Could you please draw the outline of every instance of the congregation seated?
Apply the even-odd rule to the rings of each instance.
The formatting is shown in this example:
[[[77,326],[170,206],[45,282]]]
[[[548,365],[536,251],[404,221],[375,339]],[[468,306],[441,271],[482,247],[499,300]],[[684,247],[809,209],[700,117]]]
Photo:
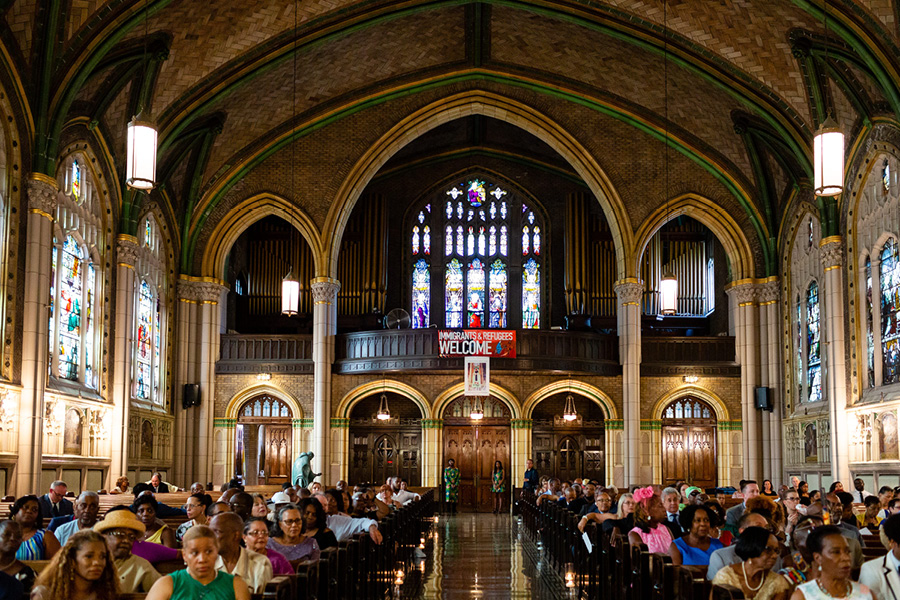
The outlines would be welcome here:
[[[719,569],[712,580],[714,584],[731,586],[740,589],[746,599],[761,600],[787,600],[791,587],[787,578],[773,571],[778,558],[780,549],[778,540],[767,528],[756,526],[751,526],[743,529],[734,546],[736,562]]]
[[[177,543],[182,543],[184,535],[191,526],[198,525],[205,525],[209,522],[205,513],[212,503],[212,498],[207,494],[203,492],[199,492],[191,495],[187,500],[185,504],[185,509],[189,520],[178,526],[175,532],[175,538]]]
[[[253,493],[252,495],[253,501],[253,506],[251,512],[251,516],[254,517],[266,518],[269,513],[265,497],[259,493]]]
[[[17,522],[10,520],[0,521],[0,562],[3,566],[0,571],[11,577],[21,585],[24,594],[29,594],[34,584],[37,575],[34,570],[17,558],[17,553],[22,543],[21,528]]]
[[[243,531],[243,540],[246,548],[259,554],[267,556],[271,563],[274,576],[294,574],[295,570],[283,555],[271,548],[267,547],[269,539],[269,521],[260,517],[252,517],[244,524]]]
[[[130,482],[128,478],[124,476],[117,479],[115,487],[108,492],[113,495],[118,494],[123,494],[129,492]]]
[[[220,513],[209,522],[210,529],[215,533],[218,551],[218,556],[216,568],[221,571],[238,576],[244,580],[252,593],[262,593],[266,585],[273,577],[273,567],[266,555],[257,553],[242,547],[244,521],[236,512]]]
[[[151,589],[147,596],[147,600],[168,600],[172,599],[210,597],[219,600],[250,600],[250,590],[242,578],[216,569],[219,556],[216,535],[208,526],[199,525],[189,529],[184,536],[184,557],[186,568],[160,578]]]
[[[717,523],[717,518],[707,507],[700,505],[688,505],[679,513],[679,522],[684,533],[681,537],[674,539],[669,549],[673,564],[691,566],[709,566],[710,554],[724,547],[722,542],[710,536],[710,526]]]
[[[737,548],[736,543],[719,549],[711,554],[707,571],[707,579],[714,580],[717,573],[724,568],[731,565],[739,564],[744,560],[737,553]],[[738,524],[738,541],[745,530],[752,528],[756,528],[770,531],[770,524],[763,516],[757,513],[745,513],[741,518]],[[777,570],[781,568],[780,551],[771,569]]]
[[[84,491],[78,497],[75,503],[74,514],[73,520],[58,527],[54,533],[58,540],[61,546],[65,545],[69,537],[78,531],[92,528],[98,519],[99,511],[99,496],[96,492],[90,491]]]
[[[314,539],[321,551],[338,545],[337,539],[333,531],[328,529],[326,523],[326,511],[318,500],[309,498],[301,501],[299,507],[304,520],[304,534],[307,539]]]
[[[633,493],[636,504],[634,514],[634,527],[628,534],[628,538],[631,545],[646,545],[651,553],[668,553],[673,540],[669,528],[665,526],[666,511],[660,498],[651,487],[638,488]]]
[[[139,495],[135,500],[132,509],[140,520],[145,525],[146,530],[141,539],[147,542],[161,544],[170,548],[176,548],[175,532],[164,522],[158,518],[158,501],[151,495]]]
[[[268,547],[280,553],[293,564],[306,560],[317,561],[321,552],[315,538],[308,538],[304,537],[305,523],[298,505],[289,503],[281,506],[275,512],[275,517],[268,543]]]

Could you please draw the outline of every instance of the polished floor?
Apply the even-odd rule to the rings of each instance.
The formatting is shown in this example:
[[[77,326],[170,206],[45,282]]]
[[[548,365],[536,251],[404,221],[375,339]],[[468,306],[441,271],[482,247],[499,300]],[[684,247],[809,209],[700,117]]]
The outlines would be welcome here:
[[[427,547],[426,557],[415,574],[417,580],[413,586],[405,586],[403,597],[427,600],[488,599],[532,599],[547,600],[567,597],[561,580],[557,574],[544,567],[539,549],[526,537],[514,516],[504,515],[463,513],[451,516],[443,515],[438,518]]]

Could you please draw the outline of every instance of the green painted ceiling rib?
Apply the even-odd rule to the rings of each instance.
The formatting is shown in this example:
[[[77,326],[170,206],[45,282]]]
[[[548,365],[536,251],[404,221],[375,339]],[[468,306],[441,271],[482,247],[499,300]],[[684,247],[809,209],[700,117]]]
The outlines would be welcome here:
[[[145,19],[168,6],[174,0],[155,0],[147,6],[134,12],[125,22],[97,44],[86,61],[70,80],[61,94],[61,99],[51,115],[49,106],[51,93],[49,75],[46,89],[42,85],[36,112],[36,126],[35,137],[36,141],[34,171],[54,177],[60,134],[68,116],[69,110],[78,93],[95,69],[113,48],[128,34],[131,29],[144,22]],[[47,59],[52,61],[52,53]],[[54,4],[60,0],[51,0]]]
[[[190,272],[192,257],[195,251],[199,236],[207,219],[217,204],[231,188],[257,166],[291,142],[339,120],[368,108],[402,97],[428,90],[471,81],[485,81],[518,87],[582,105],[617,119],[634,127],[660,141],[665,142],[707,171],[732,193],[747,213],[763,248],[764,262],[767,274],[775,274],[775,256],[766,241],[769,237],[765,224],[758,219],[751,200],[716,165],[672,137],[668,137],[654,127],[630,115],[586,97],[570,93],[552,86],[518,79],[511,76],[481,72],[461,75],[451,75],[426,83],[384,94],[352,105],[326,118],[316,120],[272,144],[246,165],[232,174],[206,206],[195,227],[186,238],[187,242],[183,245],[181,267],[184,273]]]

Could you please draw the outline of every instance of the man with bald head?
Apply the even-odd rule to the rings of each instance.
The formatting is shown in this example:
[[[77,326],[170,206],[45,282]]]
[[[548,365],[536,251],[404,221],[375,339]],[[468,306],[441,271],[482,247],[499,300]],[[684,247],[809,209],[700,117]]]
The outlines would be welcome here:
[[[247,584],[252,593],[262,593],[266,585],[273,577],[273,569],[268,557],[243,548],[241,545],[244,522],[236,513],[226,512],[217,515],[209,521],[209,526],[216,535],[218,550],[216,569],[220,571],[241,577]]]

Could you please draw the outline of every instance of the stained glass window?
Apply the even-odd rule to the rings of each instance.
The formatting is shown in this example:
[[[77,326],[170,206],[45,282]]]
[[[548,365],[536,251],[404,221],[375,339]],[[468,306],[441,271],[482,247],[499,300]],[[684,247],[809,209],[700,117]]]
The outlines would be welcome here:
[[[430,270],[428,265],[424,259],[420,259],[414,264],[413,279],[413,295],[412,314],[413,328],[424,328],[429,326],[430,308],[430,290],[431,286],[430,277]]]
[[[865,265],[866,289],[866,301],[865,305],[866,315],[867,367],[867,380],[869,388],[873,388],[875,384],[874,359],[875,350],[874,339],[873,298],[872,272],[870,257],[866,256]]]
[[[79,351],[81,343],[81,329],[84,283],[84,251],[74,237],[67,235],[62,248],[62,270],[60,280],[59,341],[59,363],[58,376],[71,380],[78,380],[79,372]]]
[[[80,200],[82,195],[82,169],[77,161],[73,159],[71,167],[71,193],[76,199]]]
[[[808,401],[813,402],[822,400],[820,336],[820,309],[817,282],[812,282],[808,288],[807,297],[807,390]]]
[[[798,293],[796,301],[796,379],[798,391],[797,398],[799,402],[802,397],[803,379],[804,372],[803,365],[803,341],[802,330],[803,324],[801,299]]]
[[[152,242],[153,238],[153,231],[151,221],[149,218],[145,218],[144,239],[144,245],[147,247],[151,247]]]
[[[522,252],[523,256],[527,256],[530,251],[530,243],[529,226],[523,227],[522,244]]]
[[[437,205],[439,209],[432,216],[429,204],[414,212],[407,230],[409,242],[411,304],[413,327],[428,327],[432,322],[432,299],[436,299],[437,321],[450,328],[501,328],[510,326],[510,319],[518,327],[520,292],[524,294],[526,284],[529,289],[527,318],[522,319],[532,328],[539,328],[541,295],[540,278],[543,223],[532,208],[524,205],[499,186],[477,179],[457,183],[445,191]],[[441,267],[429,262],[433,243],[435,255],[443,257]],[[525,248],[522,254],[518,253],[520,241],[516,231],[528,232],[522,241]],[[531,270],[519,276],[519,271],[530,258]],[[510,317],[509,296],[514,298],[512,310],[514,316]],[[431,238],[431,231],[442,233]]]
[[[138,321],[137,325],[136,340],[137,349],[135,359],[136,365],[135,388],[135,397],[142,399],[149,400],[151,396],[153,364],[155,334],[154,336],[155,310],[156,305],[153,291],[146,281],[141,281],[138,300],[137,315]]]
[[[456,328],[461,328],[463,325],[462,313],[463,315],[463,281],[462,266],[459,260],[455,258],[449,262],[446,270],[445,281],[445,301],[446,321],[447,327]]]
[[[534,258],[530,258],[524,263],[523,274],[523,290],[522,294],[523,304],[523,328],[530,329],[536,329],[540,327],[540,272],[538,263]]]
[[[812,249],[814,242],[814,229],[812,219],[811,217],[808,221],[808,250]]]
[[[881,326],[883,361],[882,372],[884,385],[900,381],[900,331],[897,320],[900,315],[900,258],[896,241],[892,238],[887,241],[881,253],[880,275],[881,295]]]
[[[489,282],[489,288],[490,316],[489,327],[494,328],[502,328],[506,327],[507,323],[506,315],[507,311],[507,272],[504,263],[498,259],[493,262],[491,266]]]
[[[891,184],[891,175],[889,163],[886,159],[883,164],[882,177],[882,183],[885,193],[889,193]]]
[[[467,278],[468,297],[467,298],[467,326],[470,328],[482,328],[483,326],[485,291],[485,275],[482,262],[476,258],[470,264],[468,269]]]

